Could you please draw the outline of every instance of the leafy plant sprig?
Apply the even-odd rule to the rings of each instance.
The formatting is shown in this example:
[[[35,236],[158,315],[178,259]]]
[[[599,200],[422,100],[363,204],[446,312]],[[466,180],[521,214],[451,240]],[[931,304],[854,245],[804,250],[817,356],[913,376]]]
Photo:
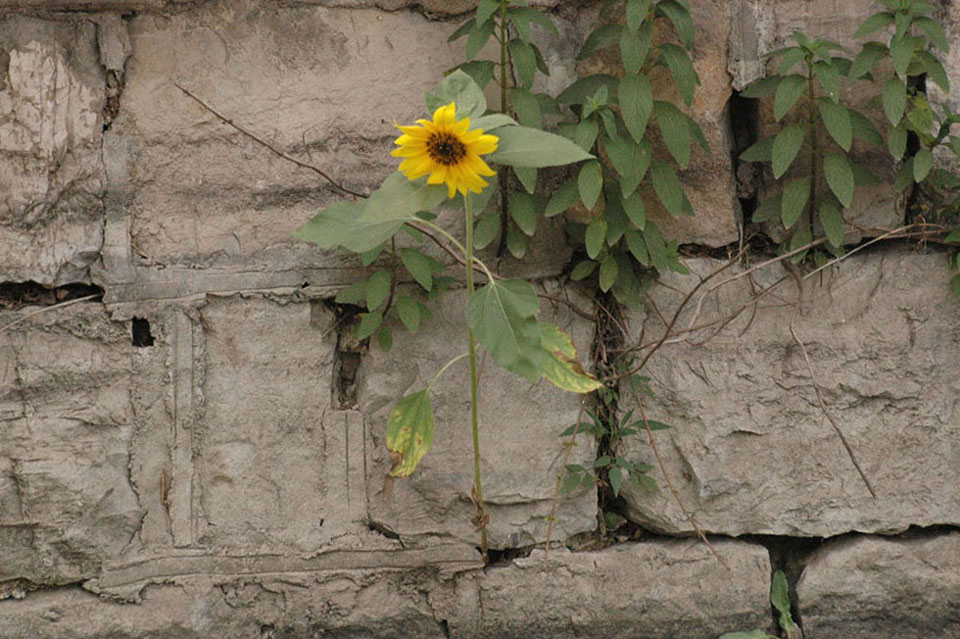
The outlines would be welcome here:
[[[774,135],[759,141],[739,155],[742,161],[770,163],[774,180],[785,178],[797,159],[807,156],[807,169],[785,183],[779,194],[767,198],[753,213],[753,222],[779,221],[790,234],[787,250],[794,250],[810,243],[821,231],[827,237],[829,250],[840,254],[844,240],[843,210],[853,207],[856,185],[869,185],[878,181],[869,170],[853,162],[849,154],[855,137],[878,146],[883,144],[883,138],[866,115],[841,103],[842,78],[847,76],[853,64],[850,60],[833,53],[842,50],[842,46],[829,40],[813,39],[796,31],[793,36],[796,45],[778,49],[767,56],[772,60],[779,60],[779,72],[755,82],[741,93],[748,98],[773,97],[773,114],[776,122],[784,121],[782,128]],[[801,252],[792,259],[799,263],[807,253]],[[800,73],[792,72],[799,65]],[[795,117],[785,120],[792,112]]]
[[[803,635],[799,627],[793,619],[791,613],[788,583],[784,572],[778,569],[774,573],[771,584],[770,597],[771,606],[777,611],[777,619],[786,639],[802,639]],[[770,635],[761,629],[756,629],[749,632],[732,632],[721,635],[718,639],[779,639],[775,636]]]

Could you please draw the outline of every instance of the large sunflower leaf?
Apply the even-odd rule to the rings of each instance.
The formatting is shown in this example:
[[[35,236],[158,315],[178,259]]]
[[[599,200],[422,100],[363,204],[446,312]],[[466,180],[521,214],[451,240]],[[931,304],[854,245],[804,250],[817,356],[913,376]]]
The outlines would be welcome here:
[[[538,307],[536,292],[530,283],[522,280],[493,280],[482,288],[474,292],[467,303],[467,316],[468,324],[478,341],[490,354],[499,365],[534,382],[538,379],[543,351],[540,347],[540,330],[535,317]]]
[[[519,126],[515,127],[505,127],[497,132],[499,139],[498,149],[484,158],[489,162],[516,167],[530,167],[537,168],[549,166],[559,166],[593,158],[594,156],[586,152],[573,142],[561,136],[527,127]]]
[[[432,446],[434,438],[434,416],[433,409],[429,396],[429,388],[402,398],[397,403],[389,415],[386,430],[386,443],[394,463],[389,472],[390,477],[407,477],[413,472],[419,462]]]
[[[584,370],[578,359],[576,350],[569,335],[553,324],[540,322],[539,326],[540,334],[540,343],[544,353],[541,359],[540,372],[544,377],[561,389],[577,393],[584,393],[591,392],[603,385],[597,380]]]
[[[342,238],[346,237],[351,231],[351,225],[362,209],[363,203],[343,201],[333,205],[321,211],[303,226],[293,233],[294,238],[313,243],[324,249],[330,249],[340,245]]]
[[[468,117],[472,118],[481,116],[486,110],[487,105],[483,91],[475,81],[466,73],[459,69],[444,78],[435,90],[425,95],[427,108],[431,113],[437,109],[452,102],[456,102],[456,116],[458,120]]]

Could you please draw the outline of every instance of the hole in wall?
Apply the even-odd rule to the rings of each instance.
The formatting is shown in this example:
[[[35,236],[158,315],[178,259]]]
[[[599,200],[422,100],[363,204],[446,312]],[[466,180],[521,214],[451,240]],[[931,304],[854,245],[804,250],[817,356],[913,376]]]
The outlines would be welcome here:
[[[154,345],[154,338],[151,333],[149,321],[143,318],[133,317],[131,327],[132,346],[137,347],[149,347]]]
[[[45,286],[33,281],[25,282],[10,282],[0,283],[0,310],[15,310],[27,306],[50,306],[77,299],[93,296],[102,296],[104,292],[100,286],[81,284],[68,284],[56,287]]]
[[[744,223],[749,222],[757,206],[757,193],[762,180],[762,171],[759,164],[739,161],[739,157],[742,152],[759,140],[759,100],[742,96],[740,92],[734,91],[727,103],[726,118],[731,137],[731,161],[735,171],[736,193],[743,213]]]

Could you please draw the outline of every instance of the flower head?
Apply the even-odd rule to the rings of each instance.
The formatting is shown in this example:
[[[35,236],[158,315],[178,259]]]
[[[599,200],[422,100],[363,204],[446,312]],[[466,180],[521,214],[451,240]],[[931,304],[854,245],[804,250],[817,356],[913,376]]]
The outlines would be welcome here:
[[[391,152],[393,156],[404,158],[398,169],[411,181],[428,174],[427,183],[433,185],[446,184],[451,199],[457,191],[465,195],[469,190],[479,194],[487,184],[480,176],[492,176],[496,173],[479,157],[497,150],[498,138],[479,129],[470,130],[470,117],[456,120],[455,103],[452,102],[437,109],[433,115],[433,121],[422,119],[417,121],[418,126],[396,126],[404,133],[394,141],[400,147]]]

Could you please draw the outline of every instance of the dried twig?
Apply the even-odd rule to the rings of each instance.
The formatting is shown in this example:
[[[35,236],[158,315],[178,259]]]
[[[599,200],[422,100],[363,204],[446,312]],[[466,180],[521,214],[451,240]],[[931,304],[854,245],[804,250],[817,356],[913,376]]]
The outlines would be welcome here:
[[[547,559],[549,553],[555,516],[562,480],[566,472],[566,468],[572,448],[576,445],[576,438],[578,435],[585,409],[586,398],[583,397],[574,430],[569,441],[564,443],[565,449],[561,465],[559,470],[557,476],[550,512],[548,516],[548,527],[547,532],[544,558]]]
[[[336,189],[347,195],[366,199],[367,195],[348,189],[331,177],[319,167],[299,160],[280,150],[273,145],[235,123],[230,119],[221,114],[190,91],[176,82],[175,86],[222,122],[266,148],[276,155],[302,168],[312,171],[320,176]]]
[[[649,441],[654,452],[658,465],[673,496],[687,520],[694,529],[699,539],[705,543],[718,561],[729,571],[731,570],[729,566],[708,539],[705,533],[685,506],[678,492],[670,478],[669,474],[657,447],[653,433],[645,413],[639,394],[635,392],[634,394],[646,430],[647,430]]]
[[[101,297],[101,293],[94,294],[70,300],[57,304],[40,308],[25,314],[16,320],[0,327],[0,334],[16,325],[36,315],[49,311],[63,308],[67,306]]]

